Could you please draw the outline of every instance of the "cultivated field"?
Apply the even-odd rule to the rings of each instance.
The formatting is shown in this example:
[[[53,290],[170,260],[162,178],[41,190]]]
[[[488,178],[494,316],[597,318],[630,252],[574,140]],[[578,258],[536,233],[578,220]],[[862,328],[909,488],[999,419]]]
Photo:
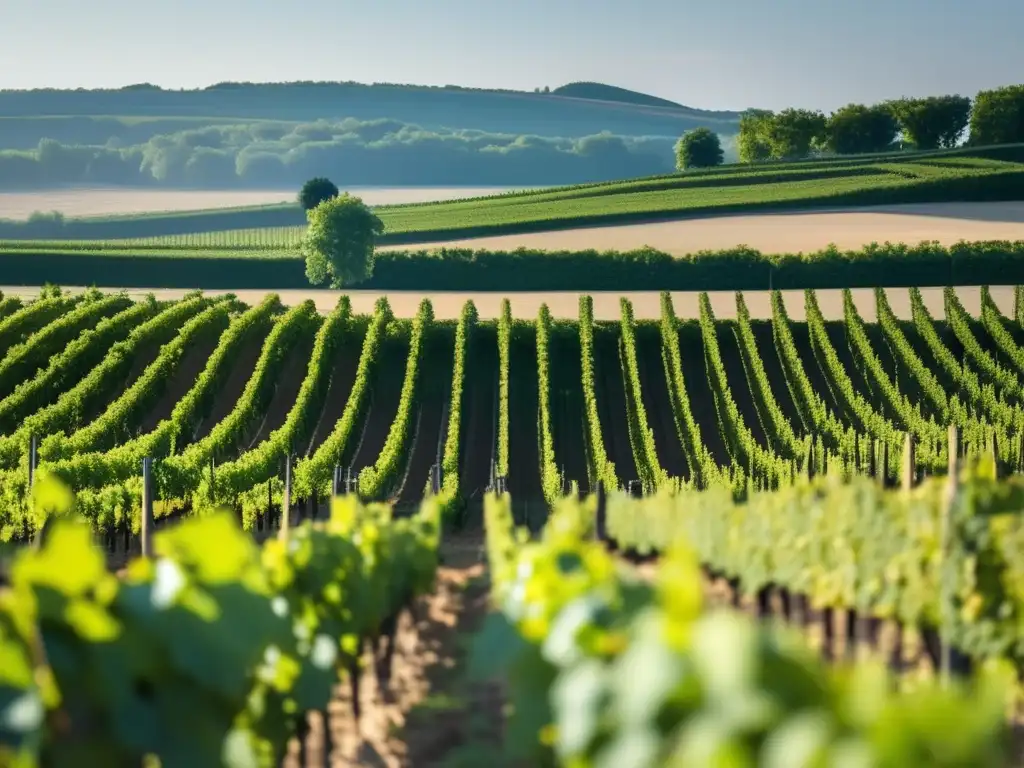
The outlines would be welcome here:
[[[336,765],[412,766],[545,765],[869,764],[897,768],[1023,765],[1024,723],[1024,284],[1024,144],[1000,147],[738,167],[461,200],[490,190],[364,190],[387,226],[369,290],[309,290],[297,247],[305,218],[289,194],[76,190],[63,204],[70,217],[0,223],[0,274],[33,287],[0,288],[0,690],[0,765]],[[166,94],[222,106],[246,98],[257,85],[224,84],[205,95]],[[804,634],[808,644],[777,642],[781,623]],[[439,256],[416,251],[440,246],[479,251]],[[847,673],[869,657],[881,675]],[[53,288],[60,280],[110,288]]]
[[[134,515],[137,460],[152,452],[167,459],[159,465],[166,510],[217,501],[242,507],[254,521],[267,502],[266,482],[277,477],[279,453],[289,446],[303,458],[296,475],[320,490],[338,462],[365,471],[360,487],[367,497],[418,502],[452,417],[473,459],[490,456],[504,476],[507,458],[496,459],[492,429],[495,377],[511,376],[514,468],[522,502],[532,501],[551,478],[538,458],[537,397],[549,403],[558,434],[556,452],[573,482],[587,484],[580,419],[598,418],[582,407],[596,395],[600,426],[622,484],[643,477],[652,456],[636,453],[636,398],[642,398],[672,478],[720,472],[735,462],[770,486],[779,483],[779,458],[793,454],[803,433],[833,435],[835,451],[850,451],[847,429],[890,442],[896,451],[906,429],[922,440],[921,466],[932,467],[943,426],[951,420],[972,434],[1002,429],[1002,440],[1019,438],[1017,405],[1024,396],[1024,334],[1018,324],[1019,300],[1012,289],[969,289],[966,302],[949,291],[827,292],[770,296],[741,294],[576,298],[574,314],[565,296],[553,321],[522,302],[486,324],[461,297],[419,301],[415,316],[404,318],[399,297],[334,297],[330,312],[320,313],[312,300],[286,306],[276,294],[230,300],[212,295],[137,301],[100,293],[49,295],[25,303],[5,295],[0,303],[0,497],[11,501],[0,530],[17,533],[29,435],[40,437],[43,464],[86,495],[95,491],[96,514]],[[700,469],[679,463],[680,439],[715,445],[713,462]],[[717,423],[717,409],[733,401],[744,425]],[[491,463],[466,465],[474,490],[484,485]],[[945,399],[951,390],[972,403],[970,412],[951,410]],[[700,437],[669,428],[675,419],[681,424],[700,423]],[[209,458],[217,459],[216,488],[208,487]],[[114,492],[128,505],[106,510]],[[683,381],[689,396],[665,394]],[[450,403],[465,384],[467,400]],[[537,373],[548,354],[552,371]],[[806,406],[806,397],[829,406]]]
[[[352,659],[327,673],[352,682],[329,703],[331,687],[306,711],[311,727],[284,731],[277,746],[292,750],[288,765],[303,765],[327,748],[348,764],[387,754],[390,765],[424,764],[482,736],[468,724],[484,716],[490,745],[501,744],[503,688],[440,677],[439,668],[465,664],[465,641],[452,633],[477,628],[486,609],[479,508],[494,484],[509,492],[500,518],[491,499],[485,523],[491,575],[523,573],[499,560],[516,554],[514,523],[538,533],[553,508],[586,526],[570,551],[591,547],[584,568],[613,557],[591,531],[593,510],[554,506],[566,494],[611,490],[608,529],[623,551],[663,551],[685,534],[705,560],[745,579],[731,594],[754,593],[766,567],[797,594],[807,572],[843,573],[843,588],[865,589],[873,609],[889,600],[868,588],[880,569],[899,575],[898,595],[917,600],[895,616],[903,646],[896,670],[935,669],[918,631],[920,607],[932,612],[940,592],[936,481],[920,495],[879,492],[878,481],[895,484],[906,459],[914,477],[943,472],[949,463],[947,427],[957,426],[966,455],[994,454],[999,473],[1024,470],[1024,335],[1020,289],[835,293],[717,295],[560,297],[561,320],[538,314],[518,296],[515,310],[488,321],[454,295],[420,303],[413,318],[397,318],[379,295],[355,295],[324,306],[258,294],[234,301],[212,295],[138,300],[97,292],[0,299],[0,540],[27,541],[37,534],[39,508],[29,489],[28,451],[38,445],[36,478],[58,478],[74,490],[76,511],[92,524],[102,545],[75,583],[103,578],[103,557],[116,564],[140,546],[141,459],[155,457],[152,486],[157,527],[193,547],[167,550],[224,588],[220,547],[263,568],[324,569],[358,595],[387,595],[345,618],[347,631],[368,643],[362,678]],[[373,553],[341,541],[319,548],[311,566],[299,543],[312,533],[304,524],[274,557],[247,555],[237,520],[261,542],[276,537],[284,519],[325,519],[325,498],[339,481],[363,499],[390,502],[397,520],[356,510]],[[1015,605],[1012,557],[1021,544],[1016,529],[993,523],[993,540],[975,532],[985,559],[977,566],[973,548],[958,553],[957,588]],[[204,632],[153,639],[197,652],[237,631],[227,615]],[[436,532],[442,515],[469,528],[461,555],[445,532],[438,565]],[[849,488],[806,485],[801,476],[826,472],[836,476],[876,475]],[[444,707],[448,716],[429,718],[430,699],[458,691],[466,699]],[[272,633],[254,630],[232,640],[232,648],[269,642]],[[625,489],[634,494],[676,490],[675,502],[662,495],[628,507]],[[792,547],[797,576],[772,556],[779,545]],[[967,649],[983,660],[1001,652],[983,643]],[[318,535],[345,538],[342,517]],[[222,668],[260,655],[254,651],[222,658]],[[391,305],[406,308],[420,297],[390,296]],[[842,597],[824,597],[830,609],[849,609]],[[92,640],[69,631],[67,640],[88,648]],[[1012,640],[1019,630],[1009,621],[998,635]],[[998,579],[976,583],[975,566]],[[827,652],[840,654],[846,641],[832,639]],[[957,636],[972,640],[971,618]],[[283,466],[292,457],[287,494]],[[61,680],[82,676],[77,664]],[[982,487],[981,504],[997,497]],[[84,559],[82,539],[72,555]]]
[[[857,250],[871,243],[916,243],[932,240],[949,246],[959,241],[1004,240],[1024,240],[1024,202],[916,204],[821,212],[791,212],[767,214],[722,216],[653,223],[582,228],[432,242],[430,248],[465,248],[500,251],[522,248],[564,251],[588,250],[630,250],[647,246],[675,255],[683,256],[705,250],[723,250],[743,245],[768,253],[796,253],[816,251],[832,244],[843,250]],[[383,250],[404,249],[410,246],[383,246]]]
[[[118,188],[77,188],[58,190],[14,192],[0,192],[0,219],[25,219],[34,212],[58,211],[69,217],[82,217],[209,210],[269,205],[295,202],[295,189],[237,190],[181,190]],[[426,202],[496,194],[507,190],[501,187],[410,187],[404,188],[369,187],[347,189],[370,205],[388,205]]]
[[[782,164],[740,165],[655,177],[527,191],[456,200],[452,194],[438,194],[444,201],[385,205],[378,212],[385,225],[384,239],[392,244],[443,242],[462,238],[569,229],[596,225],[645,223],[724,213],[753,214],[779,210],[825,209],[949,201],[997,201],[1018,199],[1024,154],[1018,145],[886,158],[849,159]],[[204,235],[195,245],[206,248],[219,245],[210,233],[224,233],[224,244],[241,245],[231,231],[303,226],[305,220],[297,204],[241,208],[225,211],[199,211],[74,218],[58,225],[0,222],[0,236],[6,239],[116,240]],[[253,242],[265,243],[266,238],[252,236]],[[459,197],[470,196],[470,190],[461,190]]]

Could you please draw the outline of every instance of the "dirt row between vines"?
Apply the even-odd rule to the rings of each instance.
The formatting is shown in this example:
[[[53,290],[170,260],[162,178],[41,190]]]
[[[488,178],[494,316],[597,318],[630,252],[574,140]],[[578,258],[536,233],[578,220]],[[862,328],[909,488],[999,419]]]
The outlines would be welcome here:
[[[397,317],[415,316],[422,298],[430,298],[437,319],[458,319],[465,302],[473,300],[482,319],[495,319],[500,315],[502,299],[509,298],[514,318],[535,319],[542,304],[547,304],[554,318],[577,318],[580,292],[513,292],[505,294],[496,292],[338,291],[311,290],[283,290],[278,292],[284,305],[293,306],[311,298],[321,313],[330,314],[342,293],[350,296],[355,313],[372,314],[377,299],[385,295]],[[637,320],[651,320],[660,318],[659,292],[629,292],[586,292],[593,297],[595,320],[614,321],[620,319],[620,296],[631,300]],[[825,319],[841,320],[843,316],[842,289],[820,289],[815,292]],[[676,315],[682,319],[699,318],[699,292],[671,292]],[[743,291],[751,317],[757,319],[771,319],[770,291]],[[711,291],[709,297],[716,317],[733,320],[736,316],[735,291]],[[912,318],[908,289],[887,287],[886,294],[896,317],[908,320]],[[876,320],[874,289],[854,288],[852,292],[854,301],[864,320]],[[783,299],[792,321],[805,320],[803,290],[783,290]],[[956,289],[958,297],[968,312],[977,317],[980,313],[980,286],[963,286]],[[1004,314],[1012,317],[1014,310],[1014,288],[1010,286],[992,286],[991,291],[994,301]],[[923,301],[933,316],[943,317],[943,288],[921,288]],[[183,289],[129,289],[127,294],[136,299],[152,293],[161,300],[180,299],[187,291]],[[254,305],[262,301],[269,291],[239,290],[234,292],[241,301]],[[39,292],[38,288],[0,287],[4,295],[34,298]],[[231,291],[207,291],[210,296],[222,295]],[[83,291],[82,287],[66,287],[71,292]],[[102,287],[107,292],[121,290],[116,287]]]
[[[498,685],[471,683],[463,676],[473,636],[489,610],[487,578],[481,531],[450,534],[442,544],[442,564],[439,568],[435,592],[417,602],[415,619],[405,615],[397,633],[390,694],[381,696],[372,673],[362,675],[360,695],[362,710],[358,729],[352,715],[350,688],[347,680],[338,687],[329,711],[333,749],[330,766],[376,766],[389,768],[485,765],[500,757],[502,702]],[[323,766],[323,723],[314,715],[306,748],[306,766]],[[305,768],[299,760],[299,743],[292,743],[284,768]]]

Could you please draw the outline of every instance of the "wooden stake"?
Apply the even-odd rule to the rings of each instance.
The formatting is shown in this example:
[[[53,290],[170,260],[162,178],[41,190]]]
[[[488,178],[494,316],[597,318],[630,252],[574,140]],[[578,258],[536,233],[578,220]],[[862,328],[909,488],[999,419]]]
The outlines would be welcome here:
[[[908,432],[905,438],[904,447],[902,481],[901,483],[903,490],[908,491],[914,487],[916,478],[916,455],[915,442],[913,436]]]
[[[607,541],[606,518],[606,494],[603,480],[598,480],[596,486],[597,504],[595,533],[598,541]]]
[[[993,462],[995,469],[997,480],[1000,474],[999,469],[999,461],[998,438],[994,428],[993,427],[992,436],[992,446]]]
[[[291,468],[292,458],[290,453],[286,456],[285,469],[285,483],[282,507],[282,514],[280,530],[280,534],[281,538],[287,538],[290,530],[291,517],[290,513],[291,509]]]
[[[881,456],[878,467],[876,469],[877,478],[879,485],[884,489],[887,485],[887,474],[889,454],[889,446],[888,442],[883,441],[881,445]]]
[[[152,553],[152,548],[153,510],[152,463],[152,458],[147,457],[142,460],[143,483],[142,488],[142,506],[140,526],[141,552],[143,557],[150,557]]]
[[[34,433],[30,438],[28,476],[28,488],[30,499],[32,494],[35,475],[38,459],[38,448],[37,437]]]

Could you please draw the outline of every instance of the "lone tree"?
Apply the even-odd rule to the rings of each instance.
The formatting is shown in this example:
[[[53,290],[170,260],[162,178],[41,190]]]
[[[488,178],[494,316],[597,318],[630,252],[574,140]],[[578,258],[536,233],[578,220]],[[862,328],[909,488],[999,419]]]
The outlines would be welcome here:
[[[678,141],[675,147],[677,170],[685,170],[691,168],[702,168],[720,165],[723,161],[723,152],[718,135],[706,127],[701,127],[685,133]]]
[[[373,270],[375,238],[383,232],[384,224],[359,198],[346,194],[329,199],[307,212],[308,227],[302,243],[302,254],[305,260],[307,277],[312,285],[321,285],[328,281],[333,289],[360,283],[369,278]]]
[[[309,179],[303,186],[298,197],[299,202],[304,210],[309,211],[315,208],[322,202],[339,196],[339,188],[327,178],[321,177]]]

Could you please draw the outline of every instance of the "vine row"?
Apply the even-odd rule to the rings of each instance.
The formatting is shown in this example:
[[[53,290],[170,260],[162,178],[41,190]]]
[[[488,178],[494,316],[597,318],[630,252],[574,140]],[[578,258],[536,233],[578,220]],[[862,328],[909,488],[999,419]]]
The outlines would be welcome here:
[[[699,425],[694,417],[686,388],[679,342],[678,324],[670,294],[664,291],[660,296],[661,310],[659,327],[661,336],[662,356],[670,398],[677,430],[693,475],[690,479],[692,485],[704,488],[722,484],[739,487],[744,482],[735,472],[739,467],[719,468],[702,439]]]
[[[156,358],[122,394],[106,407],[101,415],[69,435],[60,433],[52,434],[43,439],[38,453],[43,461],[54,461],[80,453],[107,449],[125,440],[148,409],[152,407],[166,388],[177,367],[189,349],[211,335],[222,333],[229,324],[231,312],[236,308],[232,301],[218,301],[185,323],[170,342],[162,346]]]
[[[407,453],[416,402],[417,382],[419,377],[424,334],[428,331],[433,319],[433,311],[430,299],[423,299],[412,324],[409,349],[404,379],[397,411],[382,449],[374,464],[361,470],[358,480],[360,493],[364,498],[379,499],[389,493],[401,469],[402,459]]]
[[[175,405],[169,418],[163,420],[150,432],[127,441],[105,452],[94,451],[47,463],[44,467],[75,489],[98,487],[125,480],[138,472],[139,463],[146,457],[161,459],[173,454],[189,442],[198,424],[209,415],[218,394],[243,343],[255,332],[268,330],[274,315],[283,309],[278,296],[272,293],[260,304],[235,317],[222,335],[195,383]]]
[[[511,306],[507,298],[502,300],[497,329],[499,369],[498,376],[498,416],[496,470],[498,476],[507,478],[509,471],[509,388],[510,366],[510,347],[512,328]]]
[[[12,434],[0,439],[0,467],[9,468],[26,458],[31,435],[43,436],[61,432],[68,434],[79,428],[90,415],[100,410],[109,397],[111,388],[128,375],[133,363],[149,347],[161,345],[176,334],[181,325],[210,305],[211,300],[197,295],[171,304],[131,332],[125,340],[113,344],[107,351],[102,361],[73,387],[63,392],[55,402],[42,408],[23,420],[21,427]]]
[[[62,349],[85,329],[130,306],[130,301],[125,294],[105,296],[97,291],[91,290],[82,295],[80,303],[76,306],[68,308],[65,312],[20,343],[8,349],[0,359],[0,394],[7,395],[20,383],[35,374],[51,357]]]
[[[585,423],[590,457],[590,470],[593,487],[599,481],[604,483],[605,488],[610,491],[619,489],[619,483],[614,466],[607,456],[604,444],[597,404],[595,379],[593,307],[592,297],[585,295],[579,298],[579,335],[581,354],[581,373]]]
[[[283,423],[255,447],[250,448],[235,459],[215,467],[212,475],[206,474],[198,485],[194,502],[201,511],[204,505],[217,506],[224,504],[237,506],[241,494],[264,482],[278,471],[281,463],[297,444],[304,442],[314,427],[329,385],[329,378],[337,351],[352,324],[350,299],[343,295],[331,314],[320,323],[307,366],[307,370],[294,403],[288,412]],[[244,524],[248,527],[265,507],[242,506]]]
[[[653,431],[649,425],[643,398],[641,381],[637,356],[635,332],[635,322],[632,303],[625,297],[620,297],[620,348],[621,366],[623,370],[629,433],[634,459],[643,487],[649,492],[667,486],[670,481],[668,474],[661,465],[657,452]]]
[[[7,433],[16,429],[20,422],[55,399],[60,392],[73,386],[102,360],[109,348],[129,335],[133,329],[153,317],[160,307],[151,295],[145,300],[131,305],[114,316],[101,321],[93,329],[87,329],[57,354],[51,357],[46,368],[37,372],[33,377],[18,384],[12,392],[0,400],[0,433]]]
[[[386,297],[381,297],[377,301],[364,337],[354,381],[341,416],[328,436],[312,456],[298,461],[295,472],[295,486],[298,496],[308,496],[314,493],[325,497],[329,492],[333,470],[342,460],[349,446],[349,440],[363,412],[369,389],[376,367],[379,351],[389,323],[393,320],[393,314]]]
[[[478,318],[477,310],[473,301],[469,300],[464,304],[456,327],[452,383],[447,427],[441,465],[442,481],[442,499],[446,511],[459,499],[461,467],[460,462],[460,447],[463,443],[462,426],[463,395],[468,366],[472,363],[469,353]]]

